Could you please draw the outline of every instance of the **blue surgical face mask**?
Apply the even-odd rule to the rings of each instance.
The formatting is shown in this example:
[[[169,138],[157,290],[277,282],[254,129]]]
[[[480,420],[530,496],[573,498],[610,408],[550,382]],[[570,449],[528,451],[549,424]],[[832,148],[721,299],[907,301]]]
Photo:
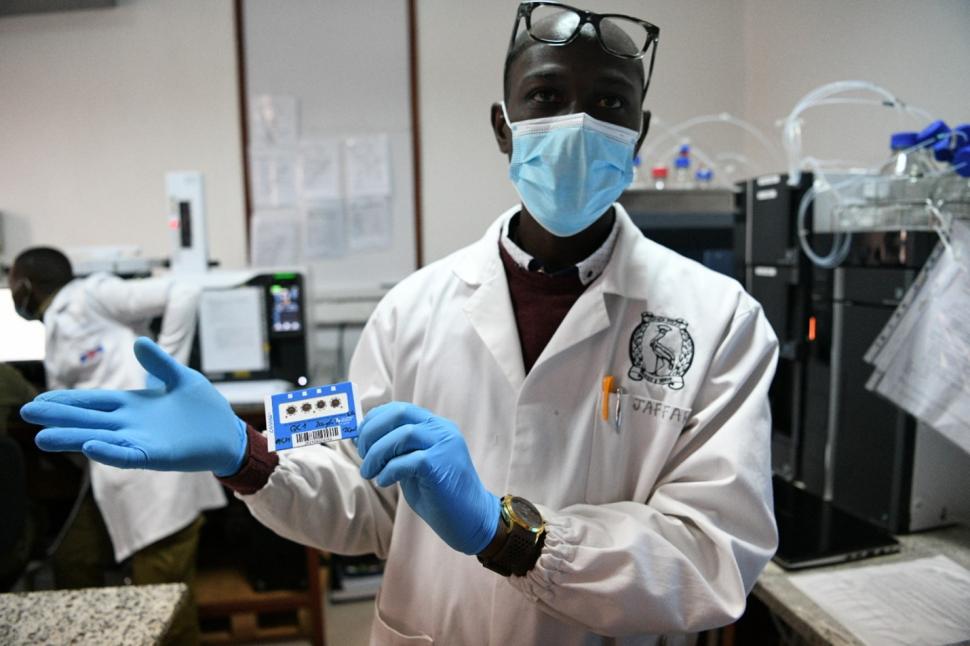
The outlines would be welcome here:
[[[626,128],[598,120],[584,113],[534,119],[511,123],[503,101],[502,109],[513,136],[509,174],[525,206],[537,222],[552,234],[561,237],[572,236],[586,229],[608,209],[632,181],[634,148],[640,133]]]
[[[23,295],[18,301],[16,297],[16,291],[20,291],[19,289],[15,290],[11,290],[11,295],[14,299],[15,312],[22,318],[29,321],[35,320],[37,318],[34,312],[29,309],[29,302],[32,288],[29,280],[25,278],[21,284],[23,287]]]

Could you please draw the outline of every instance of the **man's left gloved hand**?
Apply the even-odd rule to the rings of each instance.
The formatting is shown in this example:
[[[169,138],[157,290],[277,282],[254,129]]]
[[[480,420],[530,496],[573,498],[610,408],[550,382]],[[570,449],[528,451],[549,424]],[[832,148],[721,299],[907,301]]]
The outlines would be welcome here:
[[[412,404],[392,402],[369,411],[360,427],[358,451],[363,460],[360,471],[365,479],[376,478],[377,485],[386,486],[399,482],[408,504],[452,548],[467,554],[477,554],[485,548],[495,535],[500,515],[500,500],[482,485],[471,459],[463,437],[454,423]]]

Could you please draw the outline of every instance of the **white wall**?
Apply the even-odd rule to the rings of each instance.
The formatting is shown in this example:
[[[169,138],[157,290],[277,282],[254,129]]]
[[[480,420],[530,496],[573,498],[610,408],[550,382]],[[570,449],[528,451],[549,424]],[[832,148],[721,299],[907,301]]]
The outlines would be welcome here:
[[[206,174],[213,255],[231,266],[244,262],[242,181],[231,8],[229,0],[132,0],[108,10],[0,19],[0,210],[6,215],[7,256],[27,244],[139,243],[154,256],[167,253],[163,175],[169,169],[197,168]],[[963,0],[854,0],[739,0],[735,2],[636,0],[587,0],[589,8],[634,13],[654,22],[662,29],[657,65],[646,106],[669,125],[699,114],[727,111],[746,117],[776,137],[775,120],[785,115],[800,96],[824,82],[850,78],[870,79],[951,122],[969,120],[970,92],[963,63],[970,58],[970,3]],[[498,212],[516,202],[505,159],[497,152],[489,124],[489,105],[500,98],[502,64],[517,0],[418,0],[425,261],[437,259],[477,238]],[[868,114],[834,109],[806,114],[807,150],[821,156],[854,156],[871,163],[884,155],[887,132],[901,126],[878,111]],[[723,128],[723,147],[744,148],[737,134]],[[376,86],[360,100],[373,102],[382,90]]]
[[[518,202],[516,194],[507,177],[507,161],[497,150],[490,124],[490,105],[502,98],[502,68],[518,1],[514,0],[483,2],[476,0],[418,0],[424,256],[427,263],[479,238],[489,223],[502,211]],[[743,108],[743,51],[740,40],[742,16],[733,2],[663,2],[659,0],[588,0],[583,7],[641,16],[662,28],[654,76],[645,107],[669,124],[691,116],[726,110],[737,113]]]
[[[232,268],[245,263],[242,167],[232,4],[229,0],[122,0],[117,8],[0,18],[0,205],[6,237],[3,258],[8,261],[24,247],[44,243],[64,247],[83,245],[140,244],[146,256],[167,257],[170,247],[166,219],[165,171],[189,169],[204,173],[211,255]]]
[[[868,80],[886,88],[902,100],[925,109],[952,125],[970,120],[970,75],[965,66],[970,57],[970,3],[965,0],[852,0],[815,0],[808,2],[793,0],[744,0],[744,117],[777,137],[780,131],[774,126],[775,120],[786,116],[801,97],[821,84],[842,80]],[[921,129],[925,120],[900,120],[892,109],[848,107],[823,107],[804,112],[804,153],[827,159],[854,159],[870,166],[889,156],[889,135],[893,130]],[[759,150],[748,148],[753,156],[761,155]]]

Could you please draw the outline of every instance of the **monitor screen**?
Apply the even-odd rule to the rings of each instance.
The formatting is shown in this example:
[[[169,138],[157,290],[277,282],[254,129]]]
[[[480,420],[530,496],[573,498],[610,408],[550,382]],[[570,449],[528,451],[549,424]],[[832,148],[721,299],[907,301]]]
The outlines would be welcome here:
[[[273,332],[296,332],[301,330],[300,291],[300,286],[295,284],[283,285],[275,284],[270,287],[270,292],[272,299],[271,323]]]
[[[10,288],[0,288],[0,362],[33,361],[43,361],[45,354],[45,336],[43,324],[39,321],[27,321],[23,319],[16,313]]]

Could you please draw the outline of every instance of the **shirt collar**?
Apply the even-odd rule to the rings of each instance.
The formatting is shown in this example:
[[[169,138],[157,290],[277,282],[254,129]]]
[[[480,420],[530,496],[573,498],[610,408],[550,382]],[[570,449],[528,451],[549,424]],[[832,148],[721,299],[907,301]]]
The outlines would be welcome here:
[[[610,234],[601,246],[585,259],[579,262],[574,268],[578,273],[579,280],[584,285],[588,285],[601,275],[610,259],[619,234],[619,218],[615,218]],[[509,236],[510,227],[518,216],[520,212],[515,212],[506,218],[501,227],[500,243],[505,250],[517,265],[527,270],[544,272],[540,261],[519,247]],[[571,271],[571,268],[563,271]]]

